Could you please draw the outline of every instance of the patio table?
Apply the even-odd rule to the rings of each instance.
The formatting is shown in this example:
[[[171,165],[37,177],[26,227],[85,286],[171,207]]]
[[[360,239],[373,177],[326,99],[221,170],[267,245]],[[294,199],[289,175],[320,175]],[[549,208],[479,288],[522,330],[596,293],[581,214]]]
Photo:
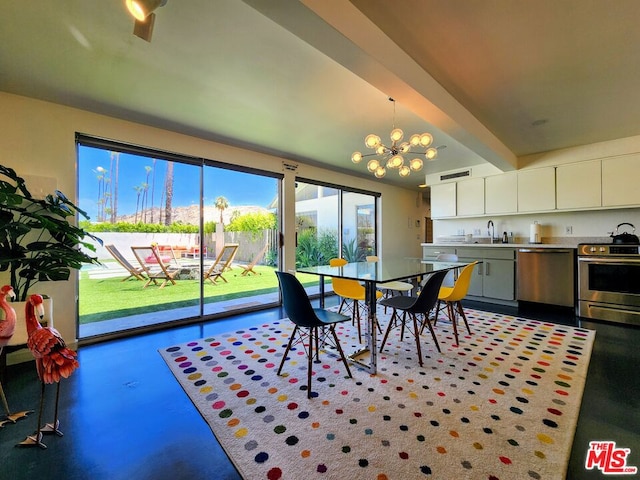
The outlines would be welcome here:
[[[467,262],[450,262],[432,261],[410,258],[384,260],[380,259],[376,262],[354,262],[338,267],[333,267],[328,265],[298,268],[297,272],[317,275],[320,276],[320,306],[324,309],[324,277],[332,277],[356,280],[364,283],[365,289],[365,302],[368,312],[365,330],[366,347],[350,355],[349,359],[363,368],[371,374],[375,374],[377,370],[376,326],[376,292],[378,284],[394,281],[418,278],[443,270],[459,269],[467,265]],[[368,361],[365,361],[365,356],[368,352]]]

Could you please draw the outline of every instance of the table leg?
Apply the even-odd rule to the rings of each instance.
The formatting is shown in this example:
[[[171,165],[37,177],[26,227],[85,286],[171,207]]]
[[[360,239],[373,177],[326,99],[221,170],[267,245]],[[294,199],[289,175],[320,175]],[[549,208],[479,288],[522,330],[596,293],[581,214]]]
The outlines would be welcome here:
[[[376,347],[377,343],[376,339],[377,333],[376,322],[377,324],[376,315],[377,300],[376,291],[376,284],[373,282],[365,282],[366,294],[366,302],[368,306],[368,317],[366,326],[368,330],[367,335],[367,341],[369,352],[369,374],[376,374],[377,368],[377,349]]]
[[[319,292],[320,296],[319,303],[320,308],[324,308],[325,304],[325,290],[324,275],[319,276],[320,280],[319,287]]]
[[[365,281],[365,302],[368,308],[367,319],[365,326],[365,337],[367,340],[366,347],[356,352],[349,356],[350,360],[357,364],[371,374],[376,374],[377,370],[377,350],[376,346],[377,342],[376,337],[377,333],[376,324],[376,286],[375,282]],[[368,363],[363,362],[356,357],[368,352]]]

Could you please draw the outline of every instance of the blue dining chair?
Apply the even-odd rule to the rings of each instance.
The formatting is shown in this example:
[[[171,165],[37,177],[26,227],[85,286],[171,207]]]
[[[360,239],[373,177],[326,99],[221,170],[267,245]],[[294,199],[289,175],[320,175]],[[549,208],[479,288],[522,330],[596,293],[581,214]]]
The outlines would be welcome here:
[[[433,327],[429,318],[429,312],[436,306],[440,289],[443,281],[448,272],[445,270],[434,273],[430,276],[417,297],[411,296],[395,296],[384,299],[378,303],[393,308],[392,315],[380,347],[380,352],[382,353],[391,329],[401,326],[401,341],[403,340],[405,328],[415,337],[419,365],[423,366],[420,338],[420,334],[425,323],[429,329],[438,352],[441,352]],[[419,326],[417,315],[423,314],[423,320]],[[412,321],[412,325],[407,323],[407,313]],[[400,317],[398,311],[403,312]]]
[[[319,308],[313,307],[302,285],[294,275],[286,272],[276,271],[283,302],[284,309],[288,317],[295,325],[278,369],[277,375],[281,374],[283,366],[292,347],[298,344],[302,345],[307,355],[307,397],[311,399],[311,391],[312,367],[315,346],[315,354],[317,358],[320,350],[320,340],[322,336],[322,344],[327,343],[336,348],[348,374],[349,378],[353,378],[335,330],[336,324],[350,320],[349,316]]]

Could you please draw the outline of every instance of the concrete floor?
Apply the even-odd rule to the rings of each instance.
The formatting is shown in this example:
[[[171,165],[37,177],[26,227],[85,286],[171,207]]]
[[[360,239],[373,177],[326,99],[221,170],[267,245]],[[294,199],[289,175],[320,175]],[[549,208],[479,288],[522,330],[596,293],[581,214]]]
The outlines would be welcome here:
[[[0,480],[8,479],[124,480],[239,479],[238,475],[208,427],[170,372],[156,350],[161,347],[281,318],[282,310],[275,308],[260,312],[243,314],[214,322],[180,327],[82,347],[79,351],[80,369],[69,379],[61,383],[60,416],[64,438],[46,437],[47,450],[15,448],[15,444],[36,429],[36,414],[0,430]],[[640,466],[640,376],[637,372],[640,364],[640,329],[604,323],[583,322],[580,326],[597,330],[578,426],[574,441],[567,480],[605,479],[599,470],[586,471],[584,466],[589,440],[614,440],[618,447],[631,448],[628,465]],[[40,389],[33,362],[8,367],[4,386],[12,409],[37,409]],[[521,309],[520,315],[577,326],[578,320],[571,313]],[[53,414],[55,387],[47,387],[47,421]],[[488,304],[472,304],[476,308],[514,314],[514,309],[504,309]]]

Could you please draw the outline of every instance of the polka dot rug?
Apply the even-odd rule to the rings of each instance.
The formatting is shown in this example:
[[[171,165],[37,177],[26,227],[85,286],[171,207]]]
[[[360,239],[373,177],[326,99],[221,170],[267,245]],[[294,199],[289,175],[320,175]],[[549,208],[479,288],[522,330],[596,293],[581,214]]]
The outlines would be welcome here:
[[[443,352],[438,354],[427,328],[421,339],[424,367],[418,365],[415,342],[410,334],[400,340],[400,329],[393,330],[378,358],[378,372],[374,376],[351,364],[353,378],[348,378],[341,362],[333,355],[321,354],[319,363],[313,364],[312,398],[307,400],[305,351],[301,347],[291,352],[280,376],[275,375],[294,325],[287,319],[163,348],[159,351],[182,387],[204,418],[244,479],[289,479],[469,479],[496,480],[519,479],[564,479],[575,429],[595,332],[517,317],[466,309],[471,335],[460,325],[460,345],[455,345],[450,322],[440,319],[435,330]],[[348,321],[336,328],[345,350],[357,350],[357,331]],[[390,318],[380,308],[379,317],[383,330]]]

